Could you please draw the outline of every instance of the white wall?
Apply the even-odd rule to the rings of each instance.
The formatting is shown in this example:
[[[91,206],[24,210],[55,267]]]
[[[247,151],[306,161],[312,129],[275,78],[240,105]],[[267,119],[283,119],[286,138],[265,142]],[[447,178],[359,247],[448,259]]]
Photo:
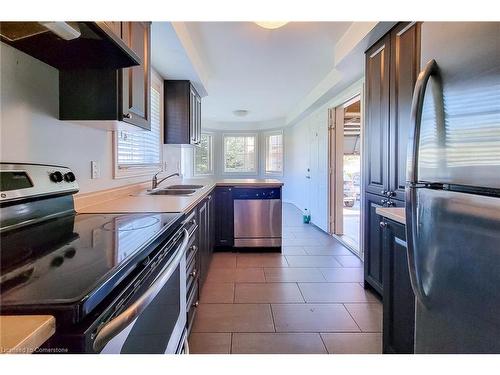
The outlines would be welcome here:
[[[253,128],[249,128],[253,130],[243,130],[240,128],[237,130],[214,130],[205,128],[201,131],[212,134],[213,138],[213,146],[214,150],[213,154],[214,160],[214,173],[213,177],[218,178],[272,178],[282,180],[282,175],[268,174],[265,173],[265,137],[266,133],[282,129],[274,129],[256,130]],[[258,174],[230,174],[224,173],[223,166],[223,134],[257,134],[258,138]],[[187,146],[183,148],[183,174],[186,176],[193,176],[193,167],[194,147]]]
[[[0,74],[0,136],[1,140],[0,157],[1,162],[21,162],[64,165],[70,167],[75,173],[82,193],[114,187],[147,180],[149,176],[121,179],[113,179],[113,153],[112,132],[88,127],[84,125],[58,120],[58,70],[0,42],[1,69]],[[168,171],[176,170],[181,158],[180,147],[164,146],[164,156]],[[101,178],[92,180],[90,176],[90,160],[99,161],[101,166]]]
[[[283,200],[293,204],[302,210],[306,208],[310,210],[312,222],[323,230],[328,231],[329,182],[328,177],[328,109],[335,107],[362,92],[363,84],[362,78],[340,93],[328,102],[291,127],[285,129],[285,152]],[[310,180],[306,179],[307,168],[310,168]]]

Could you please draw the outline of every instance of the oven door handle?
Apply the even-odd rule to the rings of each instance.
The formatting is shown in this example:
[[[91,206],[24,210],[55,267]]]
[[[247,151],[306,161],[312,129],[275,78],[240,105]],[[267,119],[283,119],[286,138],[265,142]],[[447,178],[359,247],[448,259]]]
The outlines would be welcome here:
[[[171,260],[164,268],[145,293],[136,301],[124,311],[112,320],[103,326],[98,332],[93,344],[93,349],[98,352],[101,351],[110,340],[117,335],[139,316],[157,295],[172,275],[184,256],[189,242],[189,234],[187,230],[183,228],[184,238]]]

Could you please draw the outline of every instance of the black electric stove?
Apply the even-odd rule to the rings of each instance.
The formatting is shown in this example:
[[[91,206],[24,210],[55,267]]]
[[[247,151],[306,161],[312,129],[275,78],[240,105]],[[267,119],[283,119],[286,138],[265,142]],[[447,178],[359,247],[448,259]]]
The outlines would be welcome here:
[[[115,288],[134,272],[141,263],[146,263],[156,250],[164,244],[181,225],[183,214],[173,213],[115,214],[78,214],[74,211],[71,194],[75,192],[75,181],[67,181],[66,191],[63,184],[68,172],[61,170],[64,181],[54,182],[55,189],[49,183],[46,188],[36,181],[45,176],[51,180],[55,169],[59,170],[64,167],[21,165],[2,165],[2,199],[1,203],[2,225],[0,236],[0,314],[39,313],[50,313],[56,315],[57,324],[79,323],[113,292]],[[23,176],[19,170],[27,171]]]
[[[0,268],[1,313],[30,309],[32,307],[39,311],[57,309],[65,314],[64,319],[76,322],[82,319],[98,305],[139,263],[144,261],[153,250],[179,227],[183,214],[127,214],[123,215],[103,214],[68,214],[36,224],[25,226],[1,233]]]

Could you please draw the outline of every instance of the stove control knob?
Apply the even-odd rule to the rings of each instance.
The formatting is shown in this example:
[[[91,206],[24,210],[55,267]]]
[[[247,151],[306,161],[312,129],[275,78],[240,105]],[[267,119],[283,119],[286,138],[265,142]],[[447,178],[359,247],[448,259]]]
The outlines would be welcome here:
[[[64,175],[64,179],[65,181],[70,183],[75,181],[76,178],[73,172],[68,172]]]
[[[63,181],[63,176],[61,172],[57,171],[53,172],[49,175],[51,181],[58,183]]]

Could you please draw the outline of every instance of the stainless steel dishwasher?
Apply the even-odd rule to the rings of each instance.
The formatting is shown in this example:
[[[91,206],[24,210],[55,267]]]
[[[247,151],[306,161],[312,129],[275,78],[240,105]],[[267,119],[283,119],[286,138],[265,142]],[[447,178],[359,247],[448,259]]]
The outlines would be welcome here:
[[[272,188],[236,188],[233,190],[234,210],[234,247],[281,247],[282,239],[282,211],[281,188],[276,187]]]

